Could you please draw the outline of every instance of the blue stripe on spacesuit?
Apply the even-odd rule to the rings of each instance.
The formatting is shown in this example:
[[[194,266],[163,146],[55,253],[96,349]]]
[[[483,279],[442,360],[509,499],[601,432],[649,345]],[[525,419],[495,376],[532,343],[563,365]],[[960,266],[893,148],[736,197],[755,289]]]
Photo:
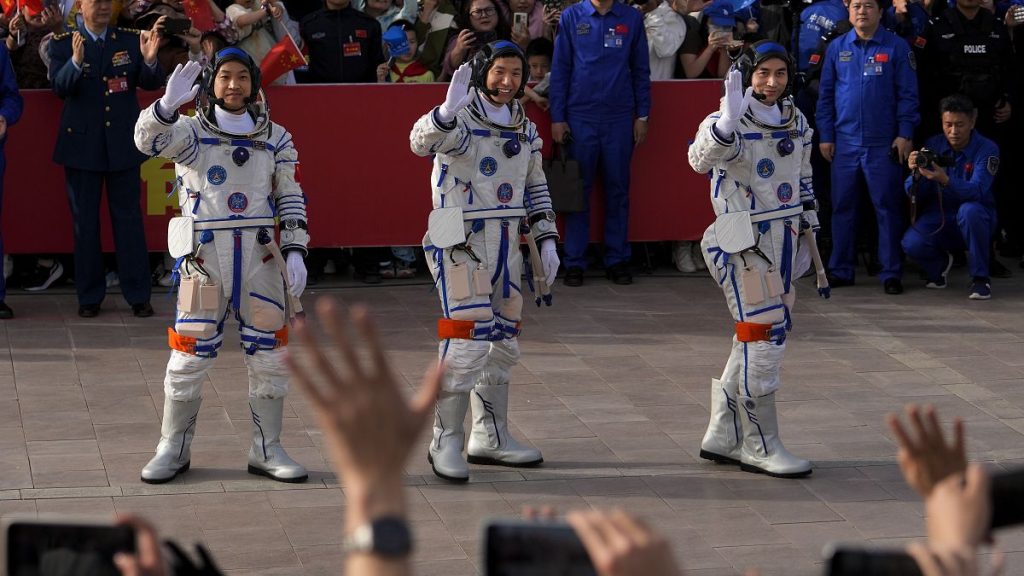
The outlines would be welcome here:
[[[499,251],[497,259],[497,266],[495,272],[492,276],[491,283],[493,286],[498,280],[502,276],[502,296],[507,299],[510,295],[509,284],[510,286],[509,272],[507,264],[509,245],[508,234],[509,220],[502,220],[501,240],[499,246]]]
[[[240,293],[241,285],[242,263],[241,242],[242,234],[241,230],[236,229],[233,233],[234,240],[233,259],[233,268],[232,305],[236,312],[236,316],[241,324],[241,319],[239,314],[240,308]]]
[[[254,292],[249,292],[249,296],[253,297],[266,302],[270,303],[282,310],[285,309],[283,305],[270,298],[264,296]]]
[[[717,180],[714,185],[713,198],[718,198],[721,185],[726,175],[725,171],[719,171],[719,176]]]
[[[191,211],[193,215],[197,213],[198,207],[202,199],[201,192],[199,191],[195,191],[196,197]]]
[[[443,253],[443,249],[435,249],[434,253],[438,268],[438,277],[441,284],[441,296],[444,314],[445,318],[450,318],[450,312],[447,297],[446,282],[444,270]]]
[[[780,303],[763,308],[752,311],[748,313],[748,316],[753,316],[765,313],[766,312],[785,307]]]
[[[491,305],[488,303],[478,304],[468,304],[451,308],[450,311],[453,312],[472,309],[481,308],[486,308],[490,309]]]
[[[733,265],[729,272],[729,277],[730,277],[736,301],[736,305],[740,321],[744,321],[745,317],[743,309],[737,282],[735,276],[735,265]]]
[[[272,196],[268,195],[267,197],[268,205],[270,209],[273,216],[277,216],[277,209],[274,200]]]
[[[448,170],[448,164],[442,163],[439,177],[437,182],[435,186],[440,187],[443,183]]]
[[[765,133],[760,132],[751,132],[747,133],[742,133],[742,138],[749,140],[759,140],[766,139]],[[772,139],[782,139],[790,136],[789,131],[785,130],[774,131],[766,138]]]
[[[745,392],[747,397],[752,397],[749,390],[748,375],[748,344],[745,342],[742,343],[743,351],[743,384]],[[748,414],[749,417],[749,411]]]
[[[212,319],[192,318],[178,318],[175,323],[186,323],[209,324],[215,324],[218,322]]]

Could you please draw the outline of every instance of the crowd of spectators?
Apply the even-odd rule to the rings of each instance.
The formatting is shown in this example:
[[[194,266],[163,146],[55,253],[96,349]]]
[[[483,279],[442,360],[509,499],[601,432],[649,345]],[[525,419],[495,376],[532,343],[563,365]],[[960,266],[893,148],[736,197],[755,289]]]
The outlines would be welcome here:
[[[655,80],[722,78],[745,46],[763,38],[778,41],[792,51],[795,67],[791,85],[797,104],[813,125],[820,116],[828,122],[817,129],[813,159],[822,226],[820,237],[823,255],[830,258],[834,287],[854,283],[855,253],[867,254],[869,275],[880,275],[888,293],[901,293],[903,251],[899,240],[911,226],[902,178],[912,171],[905,163],[910,153],[940,131],[939,101],[955,92],[969,97],[976,108],[976,130],[998,146],[990,192],[995,210],[988,270],[972,270],[972,295],[990,296],[989,279],[1012,274],[995,256],[1020,258],[1024,252],[1024,205],[997,167],[1018,152],[1011,134],[1019,122],[1018,55],[1024,35],[1015,33],[1024,13],[1008,0],[867,1],[870,19],[858,37],[858,15],[840,0],[758,0],[751,4],[737,0],[632,0],[618,5],[642,15],[647,67],[636,58],[603,63],[602,69],[625,67],[634,77],[632,95],[608,86],[609,111],[628,96],[634,98],[627,115],[646,118],[644,90],[634,81],[637,73]],[[159,19],[192,19],[188,30],[160,35],[158,65],[165,76],[175,65],[190,60],[206,63],[219,48],[236,43],[260,62],[275,43],[290,36],[307,57],[308,64],[274,79],[277,84],[312,83],[447,82],[455,69],[491,40],[510,40],[521,46],[530,60],[531,83],[523,99],[549,111],[550,86],[565,86],[575,52],[555,50],[560,41],[569,46],[579,34],[559,33],[573,0],[161,0],[114,0],[110,25],[147,30]],[[881,78],[902,65],[900,101],[883,96],[869,104],[901,114],[892,137],[878,134],[861,166],[853,166],[853,154],[835,154],[835,146],[857,145],[837,110],[857,106],[845,99],[827,100],[832,110],[818,110],[819,97],[831,98],[843,77],[835,67],[850,59],[842,45],[884,42],[885,53],[874,64]],[[83,27],[81,0],[5,3],[0,26],[21,90],[51,87],[49,45],[53,37]],[[623,190],[614,197],[628,198],[629,181],[618,177],[633,155],[628,137],[619,145],[596,156],[567,140],[570,155],[600,160],[606,190]],[[408,250],[386,256],[378,252],[354,258],[368,263],[359,271],[364,278],[407,277],[415,265]],[[24,288],[44,289],[63,275],[69,261],[46,257],[18,260]],[[610,278],[624,283],[632,280],[627,268],[631,252],[616,239],[607,244],[603,256]],[[572,286],[593,256],[580,254],[582,224],[568,229],[572,254],[565,260]],[[704,267],[694,242],[676,243],[671,256],[680,271],[693,272]],[[617,236],[626,234],[627,200],[619,200],[605,225]],[[391,27],[407,35],[403,54],[392,54],[382,39]],[[963,263],[966,241],[953,249],[954,263]],[[166,273],[156,256],[156,280]],[[116,273],[107,275],[107,286],[119,283]],[[834,140],[837,127],[840,142],[821,141],[822,133]],[[564,109],[550,110],[563,123]],[[632,144],[643,142],[634,126]],[[588,187],[596,174],[582,174]],[[572,131],[556,129],[556,140]],[[896,163],[885,158],[894,147]],[[570,121],[583,122],[577,109]],[[871,68],[861,61],[859,74]],[[892,53],[895,39],[903,46]],[[979,171],[967,170],[966,181]]]

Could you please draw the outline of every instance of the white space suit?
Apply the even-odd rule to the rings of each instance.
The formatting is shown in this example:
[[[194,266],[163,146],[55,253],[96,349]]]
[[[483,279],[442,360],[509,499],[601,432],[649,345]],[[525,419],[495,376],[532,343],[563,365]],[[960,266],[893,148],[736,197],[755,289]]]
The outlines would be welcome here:
[[[721,113],[712,113],[702,122],[687,155],[694,171],[710,174],[711,200],[716,216],[748,211],[757,248],[731,254],[722,250],[715,223],[706,230],[700,246],[712,278],[720,285],[736,324],[731,354],[721,378],[712,381],[712,418],[701,447],[701,456],[715,461],[738,463],[746,470],[788,477],[809,474],[810,463],[788,453],[779,439],[774,400],[795,298],[794,282],[811,265],[808,251],[801,248],[801,220],[806,208],[814,203],[810,161],[812,128],[788,97],[777,107],[753,102],[740,120],[736,131],[725,138],[713,128]]]
[[[188,469],[190,444],[199,407],[203,377],[212,366],[222,342],[224,322],[232,312],[240,327],[242,347],[249,377],[249,401],[253,419],[253,442],[249,457],[249,471],[283,481],[300,482],[307,478],[306,470],[288,457],[279,443],[284,398],[288,391],[288,371],[284,363],[288,338],[287,313],[290,307],[282,272],[281,251],[301,251],[304,256],[308,240],[305,199],[294,174],[299,161],[290,133],[263,115],[255,118],[253,131],[243,134],[228,134],[213,120],[182,116],[162,117],[155,103],[142,112],[136,125],[135,144],[146,154],[174,160],[182,215],[194,219],[194,258],[179,259],[177,270],[182,277],[174,328],[167,330],[172,350],[165,377],[165,403],[162,436],[156,455],[142,472],[144,482],[163,482]],[[200,302],[189,305],[186,287],[190,281],[202,285],[197,291]],[[275,217],[282,221],[279,250],[274,240]]]
[[[433,245],[429,230],[423,244],[438,286],[444,318],[439,320],[439,355],[447,364],[447,374],[437,404],[434,432],[429,454],[435,473],[450,480],[465,481],[469,471],[461,455],[463,444],[463,420],[470,401],[473,407],[473,427],[467,451],[470,462],[509,465],[533,465],[543,460],[538,450],[519,445],[507,432],[509,370],[519,359],[518,335],[523,301],[521,280],[523,259],[520,250],[521,225],[530,226],[538,243],[557,236],[540,151],[542,142],[533,123],[527,119],[517,100],[511,103],[509,122],[502,124],[491,121],[495,108],[478,93],[470,105],[459,111],[450,125],[440,121],[436,108],[416,121],[410,136],[412,151],[421,156],[435,155],[432,177],[434,208],[462,207],[467,237],[466,243],[442,249]]]

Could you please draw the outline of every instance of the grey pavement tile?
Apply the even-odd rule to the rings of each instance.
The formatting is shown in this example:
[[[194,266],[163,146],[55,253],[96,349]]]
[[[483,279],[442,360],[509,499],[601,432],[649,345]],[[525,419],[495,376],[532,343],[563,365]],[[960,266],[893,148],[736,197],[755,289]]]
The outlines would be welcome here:
[[[434,476],[423,454],[429,431],[417,438],[404,478],[407,506],[417,544],[413,560],[418,573],[460,576],[480,573],[480,522],[492,515],[516,515],[522,505],[552,504],[560,509],[621,506],[643,515],[668,538],[687,574],[738,575],[742,566],[760,565],[764,574],[821,574],[820,548],[831,541],[901,544],[924,535],[920,498],[902,481],[884,416],[908,402],[935,404],[943,418],[966,419],[969,455],[1001,468],[1024,465],[1024,335],[1017,318],[1024,279],[1001,280],[997,298],[981,307],[962,298],[914,289],[914,299],[885,299],[874,282],[847,289],[828,302],[803,298],[796,309],[778,399],[782,437],[793,452],[815,461],[814,475],[797,481],[768,478],[700,460],[697,453],[708,418],[710,379],[721,374],[731,342],[730,320],[718,290],[705,278],[639,276],[634,287],[613,287],[595,275],[582,289],[559,292],[559,306],[539,311],[526,307],[521,363],[512,370],[511,433],[542,450],[546,462],[537,468],[471,467],[472,482],[453,486]],[[307,399],[295,392],[286,401],[283,442],[291,455],[310,469],[310,482],[293,486],[246,474],[245,465],[251,432],[246,373],[233,325],[226,332],[225,353],[208,375],[190,472],[166,485],[144,485],[137,477],[158,441],[167,353],[164,329],[172,304],[156,302],[160,317],[148,322],[131,318],[123,304],[112,300],[98,322],[77,319],[72,292],[23,297],[18,308],[33,311],[34,323],[5,324],[0,343],[0,515],[41,511],[92,513],[134,512],[156,520],[161,533],[184,543],[205,540],[228,574],[337,574],[343,560],[339,545],[346,497],[325,457],[324,440]],[[346,302],[370,302],[404,393],[412,395],[426,365],[436,357],[437,298],[423,285],[328,289]],[[1002,534],[1008,560],[1024,573],[1024,528]]]

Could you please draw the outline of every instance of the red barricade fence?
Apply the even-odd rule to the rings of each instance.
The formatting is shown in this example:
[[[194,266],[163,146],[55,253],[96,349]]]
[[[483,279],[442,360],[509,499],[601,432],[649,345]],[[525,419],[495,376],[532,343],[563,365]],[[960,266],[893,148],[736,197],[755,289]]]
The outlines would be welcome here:
[[[299,152],[303,188],[309,200],[309,225],[313,247],[419,245],[430,208],[430,159],[415,156],[409,149],[408,136],[415,119],[444,99],[445,84],[311,85],[268,89],[272,119],[291,131]],[[648,140],[635,151],[632,166],[630,236],[633,241],[697,240],[713,217],[708,200],[708,177],[694,173],[687,163],[686,148],[702,118],[719,105],[720,81],[668,81],[653,83],[653,101]],[[62,102],[49,91],[23,91],[25,110],[21,121],[11,129],[6,146],[7,166],[4,189],[3,230],[5,249],[11,253],[64,253],[73,251],[71,219],[67,203],[63,168],[51,161]],[[172,197],[174,163],[154,157],[142,165],[142,202],[149,251],[160,251],[166,247],[165,224],[178,208],[176,195]],[[593,239],[602,238],[600,190],[596,188],[592,199]],[[551,125],[547,114],[532,105],[528,112],[547,142]],[[104,250],[113,249],[109,220],[103,209]],[[149,105],[160,93],[140,93],[140,104]]]

